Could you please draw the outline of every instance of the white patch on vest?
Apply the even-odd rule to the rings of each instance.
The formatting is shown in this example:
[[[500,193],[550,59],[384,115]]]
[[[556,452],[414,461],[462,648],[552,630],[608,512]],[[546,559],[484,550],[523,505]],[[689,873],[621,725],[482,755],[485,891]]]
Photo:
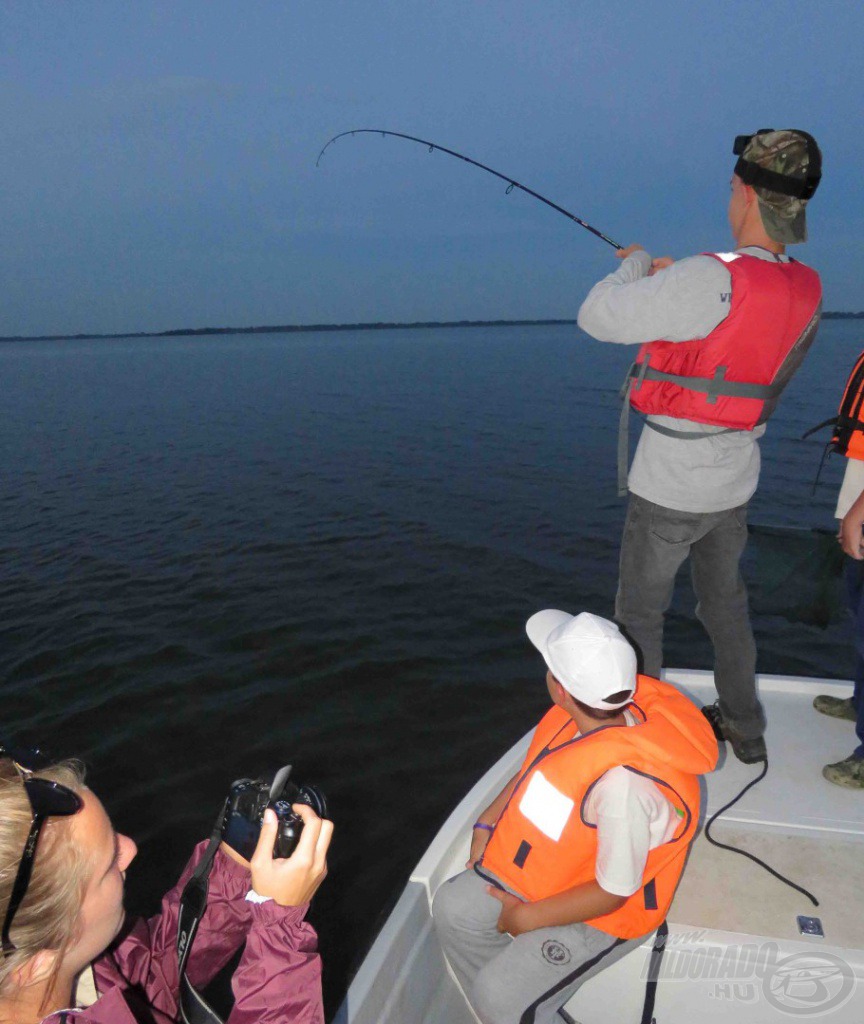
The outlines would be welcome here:
[[[558,790],[548,782],[540,771],[535,771],[519,803],[519,809],[522,814],[547,836],[554,841],[558,841],[575,806],[574,801]]]
[[[715,253],[714,255],[721,260],[726,263],[730,263],[735,260],[739,258],[741,254],[734,252],[729,252],[725,253]]]

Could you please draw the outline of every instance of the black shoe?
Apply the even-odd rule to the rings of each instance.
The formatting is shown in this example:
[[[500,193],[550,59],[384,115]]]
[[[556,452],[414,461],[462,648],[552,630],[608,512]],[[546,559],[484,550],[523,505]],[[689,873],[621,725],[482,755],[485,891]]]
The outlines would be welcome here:
[[[722,730],[722,714],[716,701],[714,704],[701,707],[702,713],[710,724],[715,737],[719,743],[725,741],[725,737]]]
[[[719,701],[711,705],[703,706],[701,710],[711,726],[715,736],[718,742],[728,741],[732,747],[733,752],[742,763],[751,764],[761,761],[767,761],[767,750],[763,736],[750,739],[742,739],[732,732],[724,722],[722,713],[719,708]]]
[[[751,764],[767,760],[767,751],[765,742],[762,736],[750,739],[733,738],[730,734],[727,738],[736,756],[742,763]]]

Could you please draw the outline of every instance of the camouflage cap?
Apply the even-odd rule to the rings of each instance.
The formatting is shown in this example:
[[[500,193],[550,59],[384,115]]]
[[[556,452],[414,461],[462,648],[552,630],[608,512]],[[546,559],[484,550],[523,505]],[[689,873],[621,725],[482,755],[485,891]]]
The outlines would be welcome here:
[[[737,171],[745,182],[749,176],[741,165],[751,164],[787,179],[800,180],[804,196],[789,195],[769,188],[758,180],[758,172],[752,176],[756,179],[749,182],[756,193],[763,224],[768,235],[777,242],[785,244],[803,243],[807,238],[805,208],[821,176],[821,154],[817,145],[810,135],[792,129],[756,133],[742,150]]]

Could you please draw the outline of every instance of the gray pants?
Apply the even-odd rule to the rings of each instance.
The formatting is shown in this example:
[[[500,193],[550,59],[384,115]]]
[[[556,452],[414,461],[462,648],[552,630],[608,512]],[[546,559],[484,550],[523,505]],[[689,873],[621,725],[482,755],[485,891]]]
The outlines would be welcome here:
[[[487,893],[487,883],[469,869],[442,884],[435,895],[432,911],[436,930],[444,952],[475,1012],[484,1024],[562,1024],[557,1012],[584,982],[641,944],[644,938],[621,940],[584,924],[536,929],[513,938],[496,930],[502,904]]]
[[[730,729],[741,739],[751,739],[763,735],[765,716],[757,696],[755,679],[756,649],[749,618],[746,588],[738,566],[747,541],[746,505],[714,513],[690,513],[667,509],[631,493],[621,546],[619,583],[614,616],[642,656],[642,672],[658,677],[663,662],[662,649],[664,615],[671,601],[676,573],[689,554],[693,586],[698,601],[696,613],[711,638],[714,649],[714,671],[721,712]]]

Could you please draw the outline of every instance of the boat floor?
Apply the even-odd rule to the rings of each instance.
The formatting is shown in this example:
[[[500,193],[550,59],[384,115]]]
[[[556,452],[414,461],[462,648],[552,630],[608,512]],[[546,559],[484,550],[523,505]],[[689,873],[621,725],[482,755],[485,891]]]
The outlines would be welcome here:
[[[852,1009],[864,991],[864,792],[837,787],[821,777],[823,764],[847,757],[855,743],[852,724],[816,713],[811,700],[819,692],[841,697],[851,695],[850,682],[763,676],[758,684],[768,717],[769,773],[711,828],[713,837],[747,850],[816,895],[819,908],[745,857],[711,846],[702,833],[694,844],[669,917],[670,933],[664,965],[672,973],[682,965],[751,949],[769,975],[778,957],[794,960],[810,950],[840,959],[858,998],[838,998],[819,1015],[822,1024],[858,1024],[862,1016]],[[521,764],[531,734],[513,746],[457,806],[415,869],[402,896],[357,975],[335,1021],[344,1024],[472,1024],[476,1020],[449,973],[432,927],[429,908],[438,885],[464,868],[471,823]],[[751,963],[740,977],[718,982],[708,968],[696,977],[661,978],[657,995],[657,1018],[663,1024],[735,1020],[737,1024],[763,1024],[813,1012],[810,1004],[790,1009],[781,996],[766,996],[766,981],[759,982]],[[563,1019],[590,1024],[611,1024],[640,1019],[650,942],[586,983],[567,1005]],[[718,768],[704,780],[702,822],[738,794],[762,767],[742,765],[730,752],[722,753]],[[701,705],[717,699],[710,671],[671,670],[663,674]],[[821,940],[799,934],[798,915],[819,917],[826,935]]]
[[[710,845],[703,832],[697,838],[669,916],[670,922],[741,933],[798,939],[797,915],[819,916],[825,930],[825,942],[838,946],[864,949],[864,914],[860,913],[864,892],[864,792],[842,788],[822,778],[823,765],[849,756],[856,743],[852,723],[816,713],[811,698],[821,692],[842,696],[851,695],[850,684],[831,682],[815,684],[814,680],[762,679],[759,688],[769,716],[766,736],[769,758],[768,775],[718,820],[711,832],[715,838],[753,853],[778,871],[812,892],[820,902],[819,908],[748,859]],[[720,766],[707,778],[707,817],[715,813],[759,773],[760,765],[742,765],[726,746]],[[714,698],[713,680],[709,673],[670,671],[666,676],[702,704]]]

